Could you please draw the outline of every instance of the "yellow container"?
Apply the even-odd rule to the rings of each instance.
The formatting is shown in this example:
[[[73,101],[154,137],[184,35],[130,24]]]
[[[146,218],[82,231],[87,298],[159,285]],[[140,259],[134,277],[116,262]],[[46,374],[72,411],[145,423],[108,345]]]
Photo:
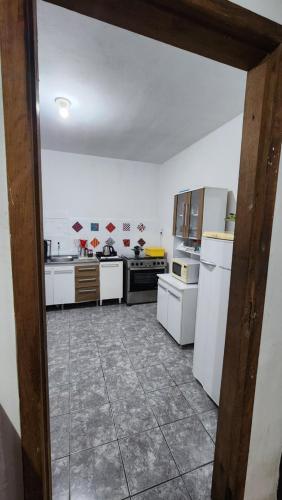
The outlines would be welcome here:
[[[144,250],[144,252],[146,256],[155,257],[164,257],[165,253],[165,249],[160,247],[146,247]]]

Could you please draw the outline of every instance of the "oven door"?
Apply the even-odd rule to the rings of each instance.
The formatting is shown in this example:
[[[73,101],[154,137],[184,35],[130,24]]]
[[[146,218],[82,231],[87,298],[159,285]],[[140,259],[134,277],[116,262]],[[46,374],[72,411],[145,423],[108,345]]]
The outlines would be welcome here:
[[[152,290],[157,290],[158,282],[158,278],[157,274],[163,274],[167,271],[163,268],[146,268],[142,269],[131,269],[130,271],[129,288],[129,292],[134,292]]]

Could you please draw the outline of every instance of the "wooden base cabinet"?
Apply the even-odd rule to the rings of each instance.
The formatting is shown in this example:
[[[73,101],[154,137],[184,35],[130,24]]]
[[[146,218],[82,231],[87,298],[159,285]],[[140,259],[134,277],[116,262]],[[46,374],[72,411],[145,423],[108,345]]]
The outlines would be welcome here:
[[[159,275],[158,287],[157,310],[157,319],[176,341],[181,345],[189,344],[194,342],[197,301],[198,285],[196,284],[191,284],[187,285],[168,274]]]
[[[95,301],[99,300],[100,294],[99,264],[94,264],[92,265],[80,265],[75,266],[75,302],[80,302]]]
[[[98,301],[100,297],[99,272],[99,264],[79,265],[56,265],[52,266],[48,265],[45,266],[45,288],[46,306],[53,305],[60,305],[92,301]]]

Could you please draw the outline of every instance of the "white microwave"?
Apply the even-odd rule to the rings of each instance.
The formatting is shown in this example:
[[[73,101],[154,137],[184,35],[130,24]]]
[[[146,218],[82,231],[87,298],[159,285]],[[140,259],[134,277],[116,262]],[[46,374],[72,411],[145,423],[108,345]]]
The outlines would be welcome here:
[[[172,261],[172,275],[183,282],[189,284],[198,283],[200,263],[196,260],[191,258],[174,258]]]

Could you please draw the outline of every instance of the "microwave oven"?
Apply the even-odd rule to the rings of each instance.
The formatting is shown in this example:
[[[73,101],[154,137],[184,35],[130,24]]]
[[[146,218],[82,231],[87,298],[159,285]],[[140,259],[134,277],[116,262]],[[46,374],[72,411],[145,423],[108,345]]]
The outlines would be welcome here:
[[[190,258],[174,258],[172,261],[172,275],[176,278],[187,284],[198,283],[199,271],[200,264],[197,260]]]

